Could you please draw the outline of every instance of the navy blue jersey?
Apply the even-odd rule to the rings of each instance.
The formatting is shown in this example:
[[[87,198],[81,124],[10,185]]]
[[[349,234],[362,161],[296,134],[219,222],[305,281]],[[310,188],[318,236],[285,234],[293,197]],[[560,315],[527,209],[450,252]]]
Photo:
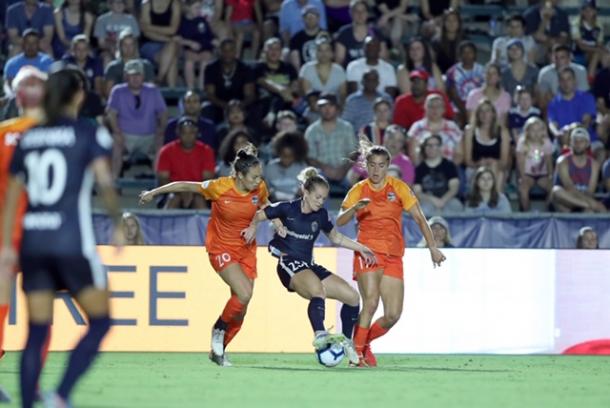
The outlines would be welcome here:
[[[190,20],[183,15],[179,27],[178,34],[185,39],[197,42],[201,45],[201,49],[197,52],[206,51],[213,51],[214,47],[212,43],[214,36],[209,24],[204,17],[196,17]]]
[[[11,174],[20,178],[25,184],[28,197],[28,206],[23,221],[23,238],[21,246],[21,254],[34,255],[68,256],[79,255],[92,256],[96,252],[91,210],[91,197],[94,179],[91,163],[99,157],[109,157],[111,153],[112,139],[105,127],[97,127],[86,120],[63,119],[57,126],[49,127],[41,126],[30,129],[22,138],[14,153],[10,168]]]
[[[315,212],[304,214],[301,209],[302,199],[286,202],[281,202],[275,203],[265,208],[264,211],[268,219],[280,219],[287,230],[287,236],[283,238],[276,234],[269,244],[270,249],[274,255],[279,256],[279,253],[283,253],[293,258],[311,263],[313,255],[313,246],[320,232],[330,233],[334,227],[329,218],[327,211],[323,208]]]

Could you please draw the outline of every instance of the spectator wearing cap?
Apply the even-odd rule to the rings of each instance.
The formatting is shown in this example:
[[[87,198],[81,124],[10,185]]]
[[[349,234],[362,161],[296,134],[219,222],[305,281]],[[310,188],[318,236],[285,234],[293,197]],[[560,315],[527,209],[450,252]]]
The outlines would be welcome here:
[[[432,232],[435,243],[437,248],[453,248],[456,246],[453,245],[450,233],[449,225],[445,218],[438,216],[434,216],[429,219],[428,223]],[[427,243],[424,237],[417,246],[421,248],[427,248]]]
[[[594,76],[602,56],[606,51],[603,45],[604,41],[604,29],[597,17],[597,5],[595,0],[582,0],[580,15],[573,19],[571,26],[572,39],[574,43],[574,59],[579,63],[588,67],[589,76]]]
[[[571,62],[572,54],[570,47],[566,45],[558,45],[553,49],[552,58],[552,63],[543,67],[539,72],[538,81],[539,103],[544,110],[552,98],[558,93],[559,87],[559,72],[569,66],[575,74],[577,90],[582,91],[589,91],[589,86],[586,68],[581,65]]]
[[[603,162],[605,153],[604,145],[599,139],[595,130],[595,120],[597,113],[595,100],[592,94],[587,91],[580,91],[576,89],[576,81],[575,72],[570,67],[566,67],[559,73],[559,93],[551,100],[547,110],[547,116],[551,132],[561,145],[569,145],[567,127],[573,123],[580,123],[587,129],[591,139],[591,149],[600,160]]]
[[[478,88],[483,84],[485,75],[485,70],[483,66],[476,62],[477,54],[476,45],[470,41],[464,41],[460,43],[458,51],[459,57],[459,62],[452,66],[446,73],[446,86],[449,98],[457,111],[456,121],[463,127],[469,120],[466,107],[466,103],[468,95],[472,90]]]
[[[273,138],[271,143],[275,158],[271,160],[268,164],[264,166],[264,178],[269,190],[270,196],[273,201],[288,200],[295,199],[299,191],[300,182],[297,177],[302,170],[307,166],[306,162],[308,146],[302,134],[298,132],[280,132]]]
[[[90,44],[88,38],[83,34],[79,34],[72,39],[72,44],[70,49],[70,53],[62,58],[65,62],[78,66],[85,74],[89,84],[89,88],[93,90],[100,95],[103,95],[104,86],[103,71],[103,67],[101,61],[90,54]]]
[[[144,82],[153,82],[155,78],[153,65],[146,59],[140,58],[138,48],[138,40],[136,35],[130,30],[122,30],[119,36],[118,45],[118,57],[109,64],[105,70],[105,91],[102,95],[107,97],[115,84],[125,83],[124,70],[125,65],[128,61],[135,60],[139,60],[143,64],[144,70]]]
[[[192,90],[188,90],[182,97],[183,115],[170,119],[165,129],[164,138],[164,145],[174,140],[178,137],[177,125],[180,119],[185,116],[191,119],[197,124],[199,132],[197,136],[198,140],[209,146],[216,154],[220,143],[216,133],[215,125],[212,121],[204,117],[201,113],[201,99],[198,93]]]
[[[470,117],[482,99],[488,99],[494,106],[497,114],[499,123],[505,125],[507,119],[507,115],[512,103],[511,95],[502,88],[500,68],[498,65],[490,63],[485,68],[485,77],[482,86],[474,89],[469,92],[466,102],[466,108]]]
[[[373,24],[369,23],[369,19],[370,15],[369,6],[365,0],[356,0],[350,2],[350,13],[352,18],[352,22],[340,28],[336,34],[335,47],[335,59],[337,63],[345,67],[351,62],[357,59],[364,57],[364,42],[367,36],[373,36],[379,38],[384,38]],[[380,47],[380,54],[382,58],[386,59],[388,55],[388,51],[385,42],[381,42]]]
[[[6,15],[6,23],[5,27],[7,31],[9,42],[9,56],[12,57],[22,52],[24,36],[24,32],[29,29],[36,30],[41,36],[40,49],[48,55],[53,55],[51,44],[54,32],[54,25],[53,10],[49,4],[36,0],[25,0],[20,2],[15,3],[8,7]]]
[[[598,234],[593,228],[589,226],[585,226],[580,229],[579,232],[576,243],[576,249],[599,249]]]
[[[209,146],[197,140],[199,131],[198,125],[191,117],[183,116],[178,120],[176,128],[178,135],[178,139],[164,145],[159,152],[156,170],[158,180],[160,185],[164,185],[170,182],[179,181],[201,182],[210,179],[214,176],[215,164],[214,152]],[[206,202],[200,194],[186,193],[176,193],[171,195],[165,204],[165,208],[174,209],[199,209],[206,208]]]
[[[328,37],[323,36],[316,39],[316,60],[305,63],[301,68],[299,73],[299,77],[303,94],[307,94],[312,91],[316,91],[320,93],[331,93],[337,96],[340,100],[344,100],[347,91],[345,70],[338,64],[333,62],[333,53],[331,41]]]
[[[567,13],[558,6],[559,0],[539,0],[539,4],[532,6],[524,12],[524,16],[526,23],[526,34],[532,35],[537,44],[535,53],[537,60],[532,62],[539,64],[546,60],[549,53],[555,45],[567,45],[570,39],[570,30],[569,21]]]
[[[53,63],[53,59],[48,55],[40,51],[40,37],[38,32],[34,29],[28,29],[23,32],[23,40],[21,44],[23,51],[8,60],[5,65],[4,70],[4,76],[5,84],[10,84],[12,80],[23,66],[30,65],[35,67],[44,72],[48,71],[50,65]]]
[[[284,0],[280,9],[279,24],[279,31],[284,44],[289,44],[292,37],[304,29],[304,22],[302,16],[302,10],[306,7],[310,5],[314,7],[318,10],[320,18],[320,27],[325,30],[328,28],[326,16],[326,11],[324,3],[320,0]]]
[[[56,8],[54,12],[55,28],[55,35],[53,38],[53,51],[56,59],[61,59],[64,55],[66,50],[70,49],[73,37],[83,33],[87,38],[90,38],[94,20],[94,16],[85,9],[85,2],[81,0],[63,0],[60,6]]]
[[[554,178],[554,184],[551,194],[551,201],[557,211],[564,212],[582,211],[587,212],[606,212],[605,206],[594,197],[597,189],[600,164],[587,154],[590,144],[590,134],[584,127],[576,127],[570,133],[570,152],[561,156],[557,159]]]
[[[531,35],[525,34],[525,30],[526,22],[524,18],[521,14],[514,14],[508,19],[507,30],[507,35],[498,37],[493,41],[492,50],[491,61],[500,65],[500,66],[504,66],[509,63],[508,54],[508,48],[510,41],[519,40],[523,46],[525,61],[533,64],[535,60],[534,51],[535,53],[535,41]]]
[[[372,68],[379,73],[379,84],[377,88],[378,93],[384,92],[394,97],[398,94],[396,72],[393,66],[387,62],[380,59],[380,39],[369,35],[364,42],[364,52],[365,56],[357,59],[349,63],[346,70],[348,85],[348,94],[352,94],[362,87],[362,78],[364,73]]]
[[[136,39],[140,36],[140,31],[137,19],[132,15],[126,12],[126,0],[109,0],[108,5],[110,9],[107,13],[103,14],[96,19],[93,34],[97,40],[105,66],[109,64],[114,58],[118,51],[119,39],[120,34],[125,30],[129,30]]]
[[[453,110],[446,95],[437,90],[428,90],[428,74],[424,71],[415,70],[410,72],[411,89],[411,93],[402,95],[397,98],[394,109],[393,123],[402,126],[405,130],[409,130],[412,125],[417,121],[423,118],[425,114],[425,101],[428,95],[435,94],[440,95],[445,103],[444,116],[447,119],[452,119],[454,115]]]
[[[154,84],[144,82],[144,66],[140,60],[131,60],[125,64],[126,83],[115,85],[111,92],[107,107],[107,116],[114,136],[113,155],[113,174],[116,179],[121,172],[123,161],[123,155],[125,150],[131,158],[136,154],[147,156],[152,162],[163,142],[163,134],[167,121],[167,108],[160,91]]]
[[[241,101],[247,110],[256,99],[256,94],[255,79],[251,69],[244,63],[238,59],[234,40],[228,38],[221,41],[219,48],[219,54],[218,59],[207,65],[205,69],[205,79],[204,86],[206,95],[209,102],[204,108],[204,115],[212,119],[216,122],[221,122],[229,101],[236,99]]]
[[[534,94],[536,86],[539,70],[533,65],[527,63],[525,57],[525,49],[521,39],[512,39],[506,45],[508,57],[508,64],[501,67],[501,83],[503,88],[510,95],[514,95],[515,89],[519,86],[524,87]]]
[[[289,46],[290,50],[290,62],[298,72],[302,65],[308,62],[315,61],[316,57],[316,39],[321,35],[330,35],[320,27],[320,11],[315,6],[309,5],[302,9],[302,16],[304,25],[304,29],[298,32],[290,38]]]
[[[357,140],[352,126],[347,122],[339,118],[339,108],[337,98],[334,94],[322,94],[318,101],[321,117],[306,129],[305,136],[308,146],[309,164],[319,168],[328,179],[336,185],[345,187],[344,182],[347,173],[351,166],[350,155],[357,150]]]
[[[177,82],[178,70],[178,57],[180,53],[180,48],[175,37],[179,28],[181,16],[181,8],[180,1],[172,0],[143,0],[140,15],[140,28],[142,32],[142,40],[141,52],[142,56],[151,61],[155,62],[158,68],[157,73],[157,83],[161,83],[165,80],[168,87],[175,87]]]
[[[362,89],[348,96],[345,103],[344,109],[342,114],[342,118],[351,124],[355,131],[358,132],[366,125],[374,119],[374,107],[377,99],[386,100],[390,106],[391,111],[392,99],[387,93],[378,91],[378,86],[380,81],[379,74],[375,69],[370,69],[362,75]]]

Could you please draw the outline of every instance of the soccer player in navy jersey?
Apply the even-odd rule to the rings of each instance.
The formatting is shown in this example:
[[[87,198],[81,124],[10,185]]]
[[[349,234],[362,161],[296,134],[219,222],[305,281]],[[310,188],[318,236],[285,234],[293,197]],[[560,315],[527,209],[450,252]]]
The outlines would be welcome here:
[[[245,232],[245,239],[250,240],[254,238],[256,226],[260,221],[278,219],[283,223],[281,234],[277,233],[269,244],[269,250],[278,260],[277,273],[283,285],[291,292],[295,292],[309,301],[308,314],[315,336],[313,344],[316,349],[320,349],[333,342],[341,342],[350,361],[355,365],[359,360],[351,341],[354,325],[358,319],[359,307],[359,294],[348,283],[322,266],[315,263],[313,256],[313,246],[320,232],[324,232],[333,244],[359,252],[367,262],[374,263],[375,257],[369,248],[343,235],[335,229],[323,204],[329,194],[329,185],[326,179],[319,174],[315,168],[309,167],[300,172],[299,179],[302,183],[302,198],[292,201],[275,203],[257,212],[250,226]],[[341,311],[342,331],[343,335],[331,335],[324,329],[325,297],[338,300],[343,303]]]
[[[41,369],[41,348],[47,336],[53,315],[53,303],[56,291],[67,289],[88,316],[89,328],[71,354],[66,371],[56,391],[45,395],[46,406],[69,407],[69,395],[77,381],[89,367],[97,354],[100,343],[110,327],[109,302],[106,274],[96,252],[91,210],[91,196],[94,180],[98,182],[98,190],[115,225],[114,243],[121,244],[120,215],[109,166],[112,138],[106,129],[76,118],[85,96],[85,78],[81,72],[71,69],[64,69],[50,75],[47,81],[43,103],[45,120],[42,125],[30,129],[21,139],[13,155],[10,167],[11,177],[8,184],[2,222],[2,239],[0,251],[0,275],[11,273],[17,261],[17,254],[12,245],[11,237],[18,200],[23,190],[27,191],[28,203],[23,222],[23,235],[19,257],[23,275],[23,289],[26,294],[29,324],[27,342],[21,357],[20,375],[22,406],[28,408],[33,407],[36,391],[36,385]]]

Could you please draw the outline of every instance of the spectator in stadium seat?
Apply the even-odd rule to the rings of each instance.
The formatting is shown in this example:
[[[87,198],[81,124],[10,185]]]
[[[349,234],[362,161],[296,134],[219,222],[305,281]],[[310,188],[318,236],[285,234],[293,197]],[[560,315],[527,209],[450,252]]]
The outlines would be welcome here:
[[[488,64],[485,69],[485,77],[482,86],[474,89],[469,92],[466,102],[466,107],[469,117],[477,107],[482,99],[487,99],[494,105],[496,112],[498,122],[505,127],[508,113],[511,106],[511,95],[503,89],[501,81],[501,76],[500,68],[494,64]]]
[[[264,45],[263,51],[264,59],[255,66],[254,73],[258,86],[258,93],[257,108],[258,108],[264,123],[268,128],[272,128],[277,114],[280,110],[291,109],[298,94],[298,76],[296,71],[291,64],[282,61],[282,45],[279,38],[274,37],[267,40]]]
[[[402,41],[407,32],[411,33],[414,32],[419,21],[419,16],[413,12],[413,8],[409,8],[410,0],[380,0],[375,2],[378,19],[375,26],[380,30],[383,36],[390,39],[391,45],[393,49],[398,51],[402,49]]]
[[[359,132],[361,128],[373,120],[374,116],[374,111],[373,107],[378,99],[384,99],[391,105],[392,99],[389,95],[378,91],[379,79],[379,74],[375,69],[370,69],[362,75],[362,89],[348,96],[346,100],[342,115],[342,119],[350,123],[356,132]]]
[[[339,107],[337,97],[332,94],[324,94],[319,97],[318,104],[321,115],[320,119],[309,126],[305,133],[305,138],[308,144],[308,155],[310,164],[320,169],[327,178],[337,186],[348,187],[344,182],[352,163],[348,159],[352,153],[357,150],[357,141],[352,126],[347,122],[339,118]]]
[[[146,245],[141,227],[140,222],[138,218],[135,214],[129,212],[125,212],[122,216],[121,221],[123,234],[125,239],[125,245],[133,246],[138,245]]]
[[[306,125],[309,125],[316,121],[320,119],[320,112],[319,108],[317,104],[319,98],[321,94],[320,92],[315,90],[311,90],[305,95],[306,107],[302,115],[302,116],[305,121]]]
[[[69,54],[64,56],[63,60],[68,63],[78,66],[85,74],[89,83],[89,89],[93,90],[100,95],[102,95],[104,86],[103,71],[102,62],[90,54],[90,44],[88,39],[83,33],[72,37],[72,43]]]
[[[567,128],[573,123],[580,123],[587,129],[591,139],[591,149],[600,162],[604,160],[605,156],[604,144],[600,141],[595,128],[595,121],[597,114],[596,103],[592,94],[587,91],[580,91],[576,89],[575,72],[571,67],[566,67],[560,71],[559,76],[560,85],[558,94],[552,99],[548,106],[547,115],[549,126],[552,133],[559,143],[559,146],[565,146],[569,145],[568,134]]]
[[[183,116],[189,117],[197,124],[199,132],[197,136],[198,140],[209,146],[216,153],[218,150],[220,142],[216,134],[215,126],[213,122],[206,118],[201,113],[201,99],[198,93],[192,90],[187,90],[182,99],[183,111]],[[177,138],[177,125],[182,116],[178,116],[169,120],[164,133],[164,144],[171,142]]]
[[[443,13],[440,32],[431,42],[431,46],[434,53],[436,63],[442,73],[446,73],[452,66],[458,62],[459,54],[459,46],[466,38],[464,33],[462,20],[459,11],[455,9],[448,9]]]
[[[221,122],[229,101],[236,99],[242,101],[245,109],[249,109],[251,104],[256,100],[256,95],[255,80],[251,69],[244,63],[237,58],[234,39],[225,39],[220,42],[218,59],[207,65],[205,72],[205,81],[204,85],[206,94],[209,104],[204,107],[204,116],[211,119],[217,123]]]
[[[462,212],[463,206],[457,197],[460,187],[460,181],[457,167],[452,161],[445,158],[442,153],[443,144],[443,140],[441,136],[437,134],[429,134],[423,139],[420,152],[421,159],[415,170],[415,179],[414,192],[417,196],[419,200],[425,215],[430,216],[447,212]]]
[[[325,6],[321,0],[283,0],[279,17],[279,31],[283,41],[283,44],[289,44],[291,38],[300,31],[304,29],[304,23],[302,17],[302,10],[309,5],[316,7],[318,9],[320,17],[320,25],[322,29],[326,30],[328,29]]]
[[[187,116],[183,116],[177,123],[178,139],[163,146],[159,151],[156,169],[159,186],[175,181],[184,181],[201,182],[214,177],[215,165],[214,151],[207,145],[197,140],[199,130],[198,125],[194,120]],[[199,209],[206,208],[206,204],[202,195],[188,192],[170,194],[164,208],[173,209]]]
[[[267,39],[272,37],[279,36],[279,16],[282,4],[282,0],[263,0],[262,3],[264,20],[262,29],[263,37],[263,42]]]
[[[4,77],[5,87],[10,87],[11,82],[18,72],[23,66],[30,65],[35,67],[44,72],[47,72],[53,60],[49,55],[45,54],[40,51],[40,36],[37,30],[32,29],[23,30],[23,39],[21,44],[23,51],[9,59],[4,66]]]
[[[289,59],[294,68],[299,71],[302,65],[308,62],[315,61],[316,57],[316,39],[321,35],[330,35],[320,27],[320,19],[319,10],[315,7],[310,5],[305,7],[302,11],[304,25],[304,29],[300,31],[290,38],[289,48],[290,52]]]
[[[60,6],[54,10],[55,31],[55,35],[53,39],[53,51],[56,59],[61,59],[70,48],[74,37],[80,34],[85,35],[87,39],[90,38],[94,20],[94,16],[85,9],[85,4],[84,0],[63,0]]]
[[[369,6],[365,0],[355,0],[350,3],[350,13],[352,18],[352,22],[340,28],[335,35],[335,48],[334,50],[336,62],[342,66],[347,67],[349,63],[357,59],[364,57],[364,42],[367,36],[372,36],[382,38],[381,34],[373,25],[369,23]],[[381,42],[380,47],[380,57],[386,59],[388,55],[387,47],[385,42]]]
[[[515,89],[519,86],[525,87],[533,94],[535,90],[539,72],[537,68],[531,64],[528,64],[524,58],[525,49],[523,43],[519,40],[514,39],[507,43],[508,63],[501,68],[501,83],[503,88],[510,95],[514,95]]]
[[[430,226],[437,248],[454,248],[452,241],[448,222],[444,218],[440,216],[432,216],[428,222]],[[426,239],[422,239],[417,246],[421,248],[427,247]]]
[[[246,35],[250,38],[251,51],[255,58],[258,56],[262,33],[263,18],[261,5],[259,0],[227,0],[225,3],[225,20],[227,24],[231,29],[233,38],[235,39],[236,47],[236,53],[238,57],[242,57],[242,51]]]
[[[397,72],[398,84],[401,94],[411,93],[410,72],[417,70],[418,71],[426,72],[428,76],[427,87],[428,90],[437,90],[445,93],[445,85],[443,81],[442,74],[439,68],[434,61],[429,44],[420,37],[415,37],[410,40],[406,46],[405,62],[399,66]]]
[[[347,91],[345,70],[338,64],[333,62],[333,54],[331,42],[329,38],[325,36],[321,36],[316,39],[316,60],[305,63],[302,67],[299,73],[299,78],[301,83],[302,93],[305,95],[312,91],[316,91],[320,93],[330,93],[335,94],[342,102],[345,98]]]
[[[476,45],[470,41],[462,41],[458,47],[459,61],[448,70],[446,74],[446,84],[448,95],[453,105],[457,110],[456,122],[461,126],[465,126],[469,120],[466,107],[466,103],[468,95],[472,90],[478,88],[484,83],[485,73],[484,67],[476,61],[477,55]]]
[[[124,70],[125,65],[128,61],[135,60],[140,60],[144,68],[144,82],[153,82],[155,78],[154,69],[153,65],[146,59],[140,58],[138,48],[138,42],[137,38],[133,32],[128,29],[121,31],[119,36],[118,45],[119,54],[117,59],[113,60],[105,69],[105,90],[102,96],[108,97],[112,88],[117,84],[125,83]]]
[[[421,14],[424,20],[427,21],[432,22],[437,25],[440,24],[440,19],[444,11],[450,8],[453,9],[459,9],[460,4],[462,0],[420,0]]]
[[[480,166],[475,172],[472,183],[471,191],[466,201],[465,210],[466,213],[475,213],[480,215],[508,213],[512,212],[509,200],[502,192],[499,192],[496,186],[496,178],[492,170],[484,166]]]
[[[548,195],[552,187],[553,160],[552,156],[553,148],[548,133],[546,124],[538,117],[532,117],[525,122],[523,134],[518,140],[516,150],[516,156],[518,175],[518,182],[520,202],[522,211],[529,211],[530,205],[529,197],[531,189],[535,186],[542,188]]]
[[[306,164],[308,146],[302,134],[297,132],[280,132],[273,138],[271,142],[275,158],[271,160],[268,164],[264,166],[264,178],[269,190],[271,201],[282,201],[295,199],[299,191],[300,183],[296,176],[308,165]]]
[[[552,63],[543,67],[539,72],[538,81],[538,89],[539,95],[538,102],[543,110],[550,101],[559,92],[559,72],[568,67],[572,68],[574,72],[576,80],[576,86],[579,91],[589,91],[589,86],[586,68],[581,65],[571,62],[572,55],[571,50],[567,45],[558,45],[553,49],[552,58]]]
[[[533,106],[533,97],[530,91],[526,87],[517,86],[514,95],[514,106],[509,110],[508,117],[508,128],[511,135],[511,144],[515,144],[519,139],[520,135],[522,134],[523,128],[527,120],[532,117],[542,117],[540,110],[537,107]]]
[[[132,15],[126,12],[126,0],[110,0],[108,3],[110,10],[97,18],[94,26],[93,35],[97,40],[100,51],[100,55],[104,62],[105,67],[112,61],[119,50],[119,36],[125,30],[129,30],[136,39],[140,36],[140,31],[137,19]]]
[[[24,31],[34,29],[41,36],[39,46],[40,50],[50,56],[54,55],[53,54],[51,42],[53,38],[55,28],[53,14],[53,10],[48,3],[36,0],[26,0],[12,4],[8,8],[6,14],[6,24],[5,29],[7,30],[9,46],[9,57],[13,57],[23,51]]]
[[[161,84],[165,80],[168,87],[175,87],[177,83],[178,67],[178,57],[180,53],[180,48],[175,37],[177,35],[181,17],[181,6],[179,0],[143,0],[140,15],[140,28],[142,32],[142,38],[143,42],[140,50],[143,57],[156,63],[158,68],[157,79],[157,83]]]
[[[125,64],[126,83],[115,85],[111,92],[107,107],[107,115],[114,138],[112,171],[115,178],[119,176],[123,163],[123,155],[125,150],[131,158],[135,154],[147,156],[152,162],[163,143],[163,134],[167,121],[167,107],[159,89],[153,84],[144,82],[144,66],[140,60],[131,60]]]
[[[535,41],[531,35],[526,35],[525,30],[526,22],[524,17],[520,14],[514,14],[508,19],[507,30],[507,35],[498,37],[493,41],[492,50],[491,61],[502,66],[509,64],[508,51],[509,44],[516,40],[520,41],[523,46],[524,52],[523,58],[526,63],[535,64]]]
[[[471,123],[465,128],[464,137],[464,161],[469,170],[468,173],[484,166],[492,171],[495,176],[495,181],[494,186],[499,192],[503,191],[507,173],[510,169],[510,136],[508,130],[500,121],[494,106],[489,100],[484,99],[479,102],[472,116]]]
[[[598,234],[593,228],[589,226],[585,226],[580,229],[579,232],[576,243],[576,249],[599,249]]]
[[[400,125],[407,130],[417,121],[423,118],[425,114],[425,102],[428,95],[437,94],[443,98],[445,105],[444,117],[447,119],[452,119],[454,115],[452,108],[446,95],[439,91],[435,90],[431,91],[427,90],[428,73],[422,71],[415,70],[410,72],[411,90],[411,94],[404,94],[398,97],[395,104],[393,118],[393,123]]]
[[[581,6],[580,15],[576,18],[572,20],[571,30],[571,34],[574,45],[574,57],[579,63],[588,67],[589,76],[591,77],[595,75],[597,68],[602,56],[606,51],[604,47],[604,31],[603,24],[597,17],[598,12],[597,5],[595,0],[583,0]]]
[[[431,94],[426,97],[425,104],[425,117],[413,124],[408,132],[409,156],[416,165],[420,162],[421,153],[420,146],[424,139],[431,134],[436,134],[442,138],[442,147],[441,152],[444,157],[458,165],[462,163],[464,159],[462,132],[458,125],[453,121],[444,118],[445,103],[440,95],[436,94]]]
[[[392,113],[392,102],[383,98],[377,98],[374,102],[372,107],[373,113],[373,120],[361,127],[358,131],[359,137],[366,137],[375,145],[383,145],[386,130],[391,125]]]
[[[232,165],[238,151],[249,143],[252,143],[252,139],[248,131],[241,128],[239,128],[232,131],[223,139],[219,149],[219,155],[220,159],[216,168],[216,175],[219,177],[230,176],[233,170]]]
[[[202,0],[188,0],[184,2],[182,9],[182,16],[176,40],[182,48],[184,59],[184,76],[187,88],[204,90],[204,78],[205,68],[213,58],[214,44],[213,46],[214,34],[210,25],[206,19],[199,14],[201,10]],[[198,68],[199,75],[195,75]]]
[[[587,154],[591,139],[587,130],[582,127],[576,127],[570,133],[570,153],[560,156],[556,162],[554,178],[554,185],[551,195],[552,202],[556,210],[562,212],[569,212],[577,210],[588,212],[606,212],[605,206],[594,197],[597,189],[600,166],[598,162]]]
[[[279,111],[276,118],[275,128],[277,132],[296,132],[298,128],[298,119],[296,115],[293,111],[289,110]]]
[[[547,61],[547,57],[555,45],[564,45],[568,44],[570,37],[570,29],[568,16],[566,12],[558,7],[559,0],[540,0],[538,5],[534,5],[525,11],[524,16],[526,23],[526,34],[533,36],[536,42],[536,48],[534,54],[537,59],[535,63],[539,65]]]
[[[346,72],[348,84],[348,94],[354,93],[362,87],[362,78],[365,72],[371,69],[376,70],[379,74],[379,84],[377,88],[378,93],[384,92],[393,97],[397,95],[398,91],[395,68],[390,64],[380,58],[380,47],[381,41],[377,38],[369,35],[364,42],[364,57],[354,60],[348,64]]]
[[[241,101],[234,99],[229,102],[224,115],[226,119],[221,124],[216,127],[216,133],[221,143],[227,136],[231,132],[239,129],[247,132],[254,141],[257,146],[260,141],[260,137],[254,137],[254,132],[246,126],[246,116],[247,114]]]

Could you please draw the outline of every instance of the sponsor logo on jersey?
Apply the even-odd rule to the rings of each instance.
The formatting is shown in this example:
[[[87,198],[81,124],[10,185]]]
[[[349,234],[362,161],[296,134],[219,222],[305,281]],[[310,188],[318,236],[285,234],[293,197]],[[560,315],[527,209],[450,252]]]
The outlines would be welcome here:
[[[252,202],[252,204],[257,205],[259,201],[259,197],[256,195],[254,195],[251,200]]]
[[[318,230],[319,226],[317,221],[314,221],[313,223],[312,221],[311,228],[314,233]]]
[[[387,200],[391,202],[394,202],[396,200],[396,196],[394,192],[388,192],[387,196]]]

